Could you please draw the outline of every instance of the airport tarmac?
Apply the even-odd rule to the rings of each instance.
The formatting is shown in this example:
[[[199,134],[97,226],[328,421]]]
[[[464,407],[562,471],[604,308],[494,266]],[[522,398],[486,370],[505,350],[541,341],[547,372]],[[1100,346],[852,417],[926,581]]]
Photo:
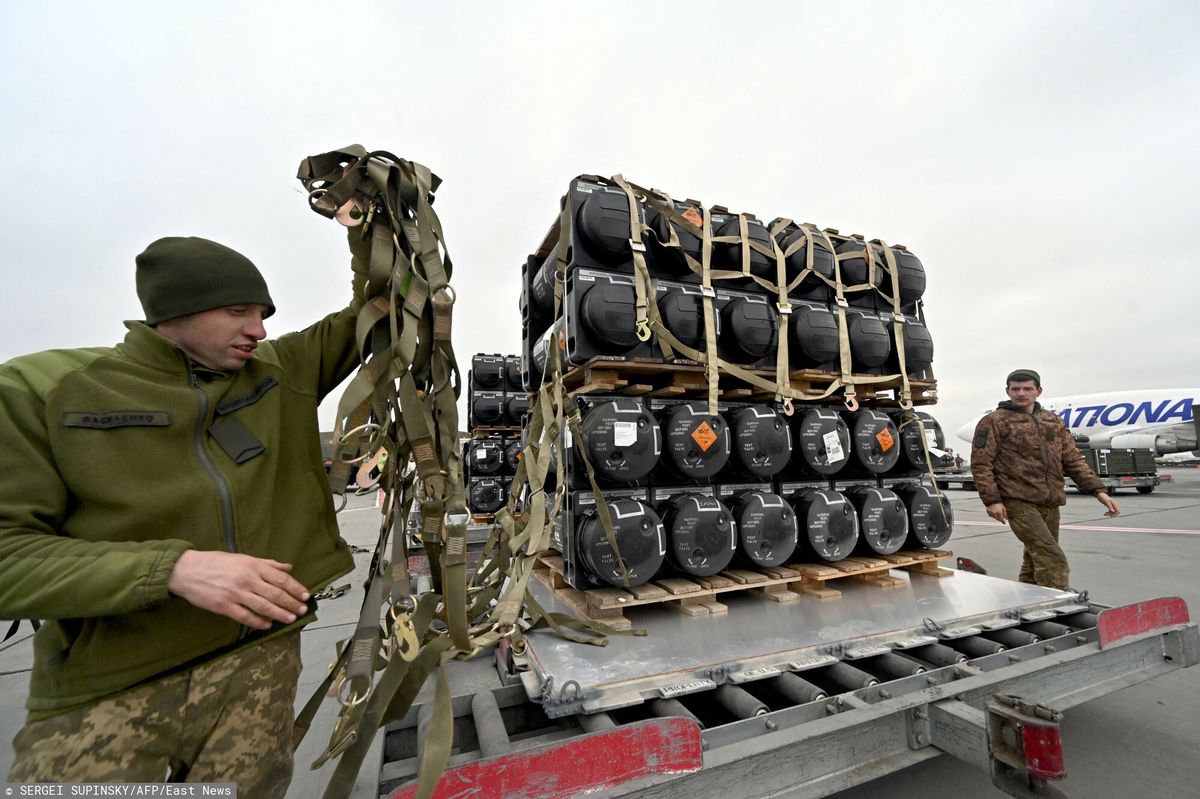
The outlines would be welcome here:
[[[1062,726],[1068,776],[1059,786],[1068,796],[1085,799],[1138,795],[1171,797],[1195,795],[1200,779],[1200,671],[1200,667],[1178,672],[1068,710]],[[1113,606],[1170,594],[1183,597],[1196,615],[1200,610],[1200,469],[1187,468],[1163,471],[1173,479],[1148,496],[1124,490],[1115,495],[1123,515],[1107,520],[1098,501],[1070,492],[1062,514],[1062,541],[1072,563],[1072,586],[1088,590],[1093,601]],[[838,794],[838,799],[956,799],[961,796],[1002,797],[985,774],[949,757],[941,757]],[[947,548],[984,566],[990,575],[1016,579],[1022,548],[1007,527],[988,519],[974,491],[947,491],[955,508],[956,528]],[[343,596],[323,602],[318,620],[303,633],[304,668],[297,700],[299,708],[320,682],[338,641],[351,634],[361,600],[361,581],[370,555],[358,553],[355,573],[335,582],[352,586]],[[31,656],[29,627],[0,647],[0,775],[6,775],[12,758],[11,740],[21,726]],[[332,765],[313,772],[308,767],[327,741],[337,706],[328,699],[298,754],[289,799],[321,797]],[[370,497],[353,498],[339,518],[344,538],[352,545],[365,548],[373,544],[379,519]],[[374,796],[379,743],[369,756],[352,795],[358,799]]]

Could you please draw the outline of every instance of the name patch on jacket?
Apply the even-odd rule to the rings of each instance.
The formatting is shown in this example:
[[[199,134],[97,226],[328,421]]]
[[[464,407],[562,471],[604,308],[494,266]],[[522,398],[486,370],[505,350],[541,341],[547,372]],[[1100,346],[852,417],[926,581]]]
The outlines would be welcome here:
[[[117,411],[95,412],[86,411],[74,412],[63,412],[62,424],[67,427],[74,427],[96,429],[110,429],[126,427],[164,427],[170,425],[170,414],[165,411]]]

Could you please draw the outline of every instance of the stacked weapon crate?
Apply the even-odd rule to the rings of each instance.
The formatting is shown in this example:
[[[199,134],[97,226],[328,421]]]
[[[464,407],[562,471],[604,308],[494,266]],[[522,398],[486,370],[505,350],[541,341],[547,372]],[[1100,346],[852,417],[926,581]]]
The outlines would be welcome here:
[[[521,360],[519,356],[476,354],[473,358],[468,380],[468,416],[469,436],[464,443],[464,472],[467,484],[467,501],[474,523],[490,525],[497,510],[505,506],[521,450],[521,426],[529,406],[528,392],[523,388]]]
[[[929,469],[929,448],[944,448],[943,434],[931,416],[913,407],[936,402],[932,338],[924,320],[925,269],[907,248],[778,218],[771,222],[634,186],[619,178],[579,177],[570,183],[559,218],[522,268],[523,388],[533,393],[559,373],[580,423],[562,439],[565,502],[555,526],[556,579],[575,590],[709,579],[733,573],[779,574],[798,564],[831,564],[884,558],[939,547],[951,536],[952,512],[948,501],[921,481]]]

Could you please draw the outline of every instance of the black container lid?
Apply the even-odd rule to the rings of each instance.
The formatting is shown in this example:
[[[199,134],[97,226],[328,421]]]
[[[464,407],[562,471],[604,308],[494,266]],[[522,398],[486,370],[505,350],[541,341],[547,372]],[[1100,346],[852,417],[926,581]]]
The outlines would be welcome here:
[[[798,362],[809,365],[820,365],[838,360],[840,350],[839,327],[838,316],[824,306],[813,306],[801,304],[794,306],[791,316],[791,352]]]
[[[909,524],[909,539],[905,546],[916,546],[933,549],[943,546],[950,539],[953,529],[954,516],[952,503],[943,495],[936,494],[930,487],[914,483],[896,487],[896,491],[901,497],[907,508]]]
[[[689,480],[701,480],[711,478],[725,466],[730,456],[730,433],[724,419],[720,415],[710,416],[704,403],[685,403],[667,408],[662,422],[663,444],[663,461],[677,473]]]
[[[750,247],[750,272],[773,283],[777,280],[777,270],[775,258]],[[747,235],[750,240],[762,244],[769,252],[773,248],[773,243],[768,230],[761,222],[755,219],[747,219]],[[726,243],[718,244],[724,254],[725,263],[727,268],[741,271],[742,267],[742,245],[740,241],[735,243]],[[740,232],[739,218],[734,216],[716,229],[714,236],[738,236]]]
[[[902,547],[908,536],[908,514],[904,503],[895,492],[887,488],[863,486],[850,489],[847,493],[854,504],[859,516],[860,534],[859,551],[884,555],[895,553]]]
[[[797,410],[793,418],[793,460],[803,472],[810,472],[825,476],[837,474],[846,466],[850,453],[851,440],[849,428],[839,413],[831,409],[806,408]]]
[[[469,470],[473,476],[480,475],[493,475],[499,473],[504,463],[504,447],[502,442],[494,440],[473,440],[468,446]]]
[[[478,424],[489,425],[498,422],[502,417],[505,407],[505,401],[502,393],[492,397],[476,395],[472,401],[472,406],[474,421]]]
[[[911,419],[907,421],[902,420],[903,426],[900,430],[903,461],[910,467],[922,471],[928,471],[928,464],[926,458],[926,442],[929,448],[945,449],[944,433],[938,422],[926,412],[917,412],[916,416],[920,418],[924,431],[923,435],[921,426]]]
[[[597,475],[604,480],[619,482],[636,482],[646,477],[655,466],[661,454],[661,432],[654,417],[646,408],[635,401],[624,403],[611,401],[598,404],[587,412],[581,424],[588,458]]]
[[[695,349],[704,351],[706,342],[706,335],[703,304],[703,298],[699,295],[673,288],[668,290],[659,298],[658,303],[664,326],[684,344]],[[714,314],[714,323],[717,327],[719,336],[719,315]]]
[[[610,354],[621,354],[639,345],[636,330],[636,298],[634,286],[625,284],[600,283],[585,291],[580,303],[580,312],[584,329],[591,340],[601,349]]]
[[[668,556],[672,564],[685,573],[697,576],[710,576],[726,569],[735,554],[737,543],[737,533],[732,514],[719,500],[708,496],[692,494],[677,497],[667,507],[664,518],[668,544]]]
[[[758,361],[772,354],[777,346],[778,326],[777,315],[770,305],[737,296],[722,309],[721,340],[733,355],[732,360],[749,362]]]
[[[891,338],[879,315],[851,311],[846,314],[847,329],[853,366],[856,370],[866,368],[876,368],[886,363],[891,352]]]
[[[934,352],[933,339],[927,327],[914,319],[907,322],[904,326],[905,355],[906,359],[905,367],[908,374],[914,374],[922,372],[932,363]]]
[[[737,409],[729,416],[732,435],[731,449],[735,468],[742,473],[758,477],[771,477],[783,470],[790,459],[792,444],[790,429],[784,416],[768,405],[754,405]]]
[[[890,470],[895,466],[900,456],[900,443],[898,430],[894,422],[884,413],[872,410],[861,410],[851,415],[850,423],[852,451],[855,463],[864,470],[873,474],[881,474]]]
[[[926,289],[927,278],[923,265],[917,257],[906,250],[894,249],[897,265],[900,275],[900,301],[902,305],[910,305],[920,300]],[[884,293],[890,296],[893,292],[891,274],[885,272],[881,286]]]
[[[576,225],[580,237],[588,247],[588,252],[597,257],[612,262],[629,260],[632,251],[630,244],[631,229],[628,198],[625,194],[598,190],[587,197],[576,213]]]
[[[637,499],[621,498],[608,501],[615,539],[627,572],[630,587],[648,582],[662,566],[665,558],[665,534],[661,520],[653,510]],[[597,512],[592,510],[582,516],[578,529],[578,553],[588,571],[599,581],[615,586],[624,586],[621,569],[615,553],[610,545]]]
[[[798,532],[795,511],[777,494],[761,491],[749,491],[739,496],[733,512],[739,535],[739,545],[742,553],[757,566],[772,567],[781,565],[791,557],[797,548]]]
[[[813,258],[812,269],[815,274],[811,274],[791,292],[791,296],[805,298],[810,296],[822,299],[829,296],[831,289],[815,275],[819,274],[831,280],[835,279],[834,255],[819,238],[813,241]],[[786,258],[787,276],[789,283],[808,267],[808,248],[805,244]],[[807,233],[799,228],[785,235],[780,243],[781,249],[785,252],[795,243],[804,239]]]
[[[490,478],[472,479],[469,486],[469,503],[471,511],[475,513],[494,513],[504,505],[506,497],[503,483],[496,479]]]
[[[856,546],[859,536],[859,529],[857,512],[850,500],[838,491],[819,489],[802,492],[796,499],[796,511],[802,526],[806,554],[810,553],[822,560],[834,562],[849,556]]]

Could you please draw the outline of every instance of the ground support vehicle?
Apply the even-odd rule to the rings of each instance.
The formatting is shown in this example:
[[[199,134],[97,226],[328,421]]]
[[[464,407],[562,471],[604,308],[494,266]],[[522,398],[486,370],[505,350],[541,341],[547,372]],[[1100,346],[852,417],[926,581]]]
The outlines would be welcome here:
[[[903,585],[889,590],[848,580],[835,600],[804,596],[785,602],[749,591],[722,598],[726,613],[688,617],[666,604],[639,608],[629,617],[647,636],[613,636],[604,648],[569,643],[549,632],[533,631],[519,653],[503,642],[492,655],[460,666],[476,671],[477,685],[454,699],[456,745],[438,797],[689,797],[821,797],[945,753],[981,768],[1007,795],[1062,796],[1050,782],[1066,775],[1058,724],[1066,709],[1200,661],[1200,634],[1181,598],[1164,598],[1108,609],[1084,596],[958,571],[948,577],[900,574]],[[380,773],[380,796],[411,798],[429,705],[420,705],[386,730]],[[558,607],[547,585],[531,584],[540,601]]]
[[[966,490],[976,490],[976,484],[973,476],[969,468],[950,468],[952,469],[936,470],[933,474],[933,479],[939,490],[946,490],[952,487],[956,487]]]

